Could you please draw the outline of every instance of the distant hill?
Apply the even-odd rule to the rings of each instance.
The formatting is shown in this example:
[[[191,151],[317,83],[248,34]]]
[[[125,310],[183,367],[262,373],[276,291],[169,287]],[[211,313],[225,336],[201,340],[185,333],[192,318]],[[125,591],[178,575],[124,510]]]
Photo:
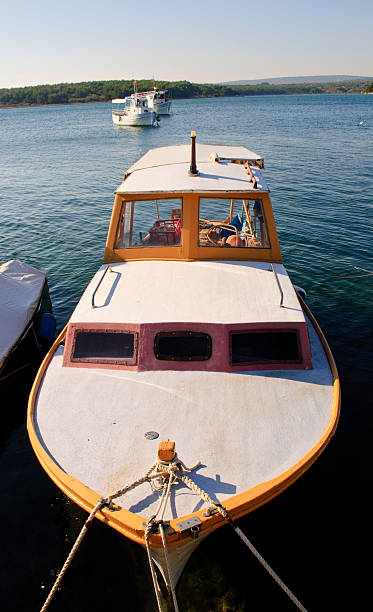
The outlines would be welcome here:
[[[221,83],[221,85],[254,85],[263,84],[276,85],[293,84],[316,83],[327,83],[358,80],[369,81],[373,79],[371,76],[366,77],[362,76],[342,75],[321,75],[317,76],[308,76],[288,77],[266,78],[251,80],[241,80],[225,82]]]

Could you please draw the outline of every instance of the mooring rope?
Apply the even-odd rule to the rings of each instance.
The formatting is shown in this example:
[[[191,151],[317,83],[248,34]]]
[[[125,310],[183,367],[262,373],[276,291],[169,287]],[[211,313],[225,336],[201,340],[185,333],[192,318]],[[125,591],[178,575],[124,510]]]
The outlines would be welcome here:
[[[284,591],[300,611],[307,612],[306,608],[302,605],[296,597],[264,559],[238,526],[235,523],[223,505],[215,502],[208,494],[208,493],[199,487],[186,475],[180,475],[179,478],[185,484],[194,492],[199,495],[206,502],[213,506],[228,522],[254,555],[275,581]]]
[[[215,508],[232,527],[241,539],[274,580],[281,587],[298,609],[304,612],[308,612],[292,592],[279,577],[264,559],[250,541],[235,523],[224,506],[214,501],[207,492],[201,488],[185,474],[181,472],[181,467],[186,471],[192,471],[199,466],[200,462],[191,468],[187,468],[183,462],[176,455],[171,462],[156,461],[146,474],[129,485],[120,489],[108,497],[100,499],[89,515],[60,572],[40,612],[45,612],[53,598],[85,535],[89,526],[97,512],[105,506],[110,508],[112,501],[145,482],[158,478],[164,478],[161,495],[156,511],[147,522],[144,534],[144,538],[159,612],[163,612],[160,597],[160,592],[149,542],[149,535],[153,526],[157,524],[161,535],[169,583],[175,612],[179,612],[171,571],[165,534],[163,526],[163,519],[165,510],[170,494],[172,484],[178,480],[182,482],[204,501]],[[160,513],[160,521],[156,522],[156,518]],[[155,474],[151,473],[156,470]]]
[[[160,474],[152,474],[158,463],[154,463],[144,476],[136,480],[132,483],[123,488],[120,489],[111,495],[105,498],[100,498],[85,522],[62,568],[59,573],[51,590],[40,612],[45,612],[49,606],[63,578],[75,555],[83,539],[87,532],[88,527],[99,510],[100,510],[105,506],[110,507],[113,500],[140,485],[155,478],[158,478]]]
[[[146,527],[144,536],[151,574],[159,612],[162,612],[162,608],[159,593],[159,589],[154,566],[154,562],[151,554],[149,542],[149,534],[156,518],[161,511],[160,520],[157,524],[159,528],[161,535],[165,558],[169,585],[171,591],[175,612],[179,610],[169,562],[167,546],[163,526],[163,518],[167,503],[170,495],[171,487],[177,478],[178,464],[176,464],[177,456],[175,453],[175,459],[171,462],[157,461],[156,468],[159,470],[158,475],[162,477],[163,474],[169,477],[165,479],[163,484],[163,488],[159,504],[157,510],[149,520]],[[183,464],[184,468],[187,469],[185,465]]]
[[[238,526],[233,524],[232,526],[241,539],[246,545],[257,559],[267,571],[270,575],[275,581],[283,590],[288,596],[298,609],[304,612],[308,612],[292,592],[285,584],[269,565],[264,559]]]
[[[144,536],[150,569],[153,582],[154,591],[156,596],[157,603],[159,612],[162,612],[162,606],[159,593],[159,587],[154,566],[154,562],[151,555],[151,552],[148,537],[149,539],[149,534],[153,525],[154,518],[152,517],[148,522],[145,531]]]
[[[162,539],[164,550],[166,564],[168,576],[170,588],[172,596],[175,612],[179,612],[178,603],[176,598],[175,587],[173,583],[173,578],[169,561],[168,553],[167,544],[164,532],[164,528],[162,523],[160,522],[159,527]]]
[[[59,573],[57,578],[40,612],[45,612],[49,606],[63,578],[63,577],[71,563],[83,539],[87,532],[89,525],[93,519],[96,513],[106,504],[106,500],[100,499],[88,517],[83,526],[62,568]]]
[[[167,481],[164,481],[161,497],[156,513],[149,520],[145,532],[145,540],[155,592],[159,610],[162,611],[159,595],[159,589],[157,581],[148,541],[148,537],[153,524],[156,517],[162,509],[162,520],[163,518],[168,497],[170,493],[171,484],[175,481],[177,468],[176,461],[186,469],[187,469],[184,463],[177,459],[176,453],[175,458],[171,463],[156,461],[149,469],[144,476],[138,479],[105,498],[100,498],[85,522],[62,568],[59,573],[45,602],[40,611],[45,612],[48,608],[60,584],[78,549],[87,532],[89,525],[97,513],[105,506],[110,508],[113,500],[121,496],[142,484],[158,478],[167,477]],[[159,470],[153,474],[152,473],[155,469]],[[195,469],[199,464],[190,469]]]

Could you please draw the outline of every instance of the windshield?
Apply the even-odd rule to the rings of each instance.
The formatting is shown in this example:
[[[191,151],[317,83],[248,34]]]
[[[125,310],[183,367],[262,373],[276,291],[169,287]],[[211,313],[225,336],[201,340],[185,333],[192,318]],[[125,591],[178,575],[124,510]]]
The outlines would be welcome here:
[[[177,246],[181,244],[182,221],[182,198],[168,198],[170,199],[123,201],[118,227],[115,249],[127,248],[135,248],[159,246]]]
[[[205,247],[217,247],[270,248],[270,246],[262,199],[200,198],[199,215],[199,245]]]

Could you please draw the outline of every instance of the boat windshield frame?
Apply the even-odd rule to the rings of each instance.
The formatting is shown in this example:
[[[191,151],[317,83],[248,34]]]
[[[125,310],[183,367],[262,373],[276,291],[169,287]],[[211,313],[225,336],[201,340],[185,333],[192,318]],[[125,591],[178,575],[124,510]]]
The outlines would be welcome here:
[[[186,261],[201,260],[230,260],[261,261],[276,263],[282,263],[282,259],[269,193],[265,191],[249,192],[197,192],[193,193],[179,192],[172,193],[166,192],[116,194],[108,233],[104,259],[104,263],[135,260],[182,260]],[[212,246],[208,248],[199,245],[199,208],[200,198],[204,198],[245,200],[261,199],[268,232],[269,248],[259,247],[242,248],[234,246],[228,249],[220,246]],[[182,223],[180,244],[132,248],[120,248],[116,247],[121,211],[125,202],[176,199],[182,199]]]

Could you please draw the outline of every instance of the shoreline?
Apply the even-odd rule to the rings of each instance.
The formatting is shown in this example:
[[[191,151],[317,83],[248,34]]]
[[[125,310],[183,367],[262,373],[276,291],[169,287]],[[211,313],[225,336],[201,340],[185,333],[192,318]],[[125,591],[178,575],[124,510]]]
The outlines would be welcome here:
[[[366,95],[373,94],[373,92],[365,92],[361,91],[359,92],[304,92],[300,93],[296,92],[292,93],[288,92],[274,93],[239,94],[223,96],[194,96],[173,98],[173,101],[178,100],[214,99],[231,98],[255,97],[280,96],[295,96],[334,95]],[[0,110],[23,108],[37,108],[44,107],[71,106],[81,104],[107,104],[111,103],[111,99],[107,100],[96,100],[78,101],[64,102],[40,104],[26,103],[4,105],[0,104]]]

